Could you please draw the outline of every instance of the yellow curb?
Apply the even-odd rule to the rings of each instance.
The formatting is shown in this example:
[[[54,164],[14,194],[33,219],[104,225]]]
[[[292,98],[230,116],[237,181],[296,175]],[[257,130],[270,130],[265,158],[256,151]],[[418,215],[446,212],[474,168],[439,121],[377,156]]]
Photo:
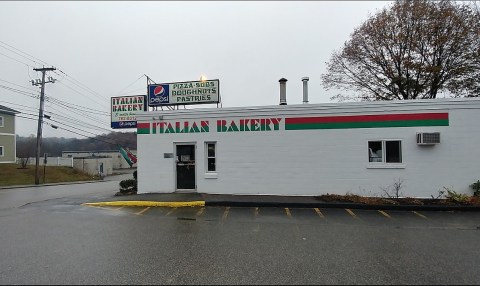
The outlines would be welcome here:
[[[129,206],[134,207],[132,206],[147,207],[175,207],[173,208],[180,207],[196,207],[201,206],[201,207],[205,206],[205,201],[200,201],[170,202],[148,201],[115,201],[111,202],[105,202],[85,203],[81,205],[94,206],[124,206],[128,207]]]

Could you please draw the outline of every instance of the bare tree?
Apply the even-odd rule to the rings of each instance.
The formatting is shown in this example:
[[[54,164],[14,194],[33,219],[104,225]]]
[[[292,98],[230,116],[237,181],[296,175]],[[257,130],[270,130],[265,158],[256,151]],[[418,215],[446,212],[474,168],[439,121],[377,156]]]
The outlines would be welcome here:
[[[465,96],[480,96],[480,88],[480,17],[472,5],[450,1],[405,0],[407,1],[396,1],[391,8],[385,8],[355,29],[341,51],[335,51],[327,65],[327,72],[322,75],[322,83],[326,89],[340,89],[355,93],[348,96],[338,94],[331,99],[392,100],[435,98],[439,92],[447,92],[456,97]]]
[[[35,156],[36,140],[36,136],[35,138],[33,134],[28,137],[24,138],[17,138],[16,150],[17,156],[20,160],[21,169],[22,168],[27,168],[27,166],[29,159]]]

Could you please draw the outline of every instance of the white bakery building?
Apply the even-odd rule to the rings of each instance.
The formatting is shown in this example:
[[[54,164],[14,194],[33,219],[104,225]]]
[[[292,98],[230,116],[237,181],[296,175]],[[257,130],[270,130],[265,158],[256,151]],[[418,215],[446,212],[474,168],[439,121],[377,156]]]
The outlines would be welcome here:
[[[218,194],[302,195],[339,194],[349,193],[367,196],[380,196],[384,190],[398,181],[402,182],[401,195],[412,197],[430,197],[447,187],[459,193],[473,194],[469,186],[480,178],[480,100],[476,98],[447,99],[287,105],[229,108],[205,108],[182,110],[136,112],[137,119],[138,193],[169,193],[181,191]],[[281,103],[285,103],[285,92],[281,90]]]

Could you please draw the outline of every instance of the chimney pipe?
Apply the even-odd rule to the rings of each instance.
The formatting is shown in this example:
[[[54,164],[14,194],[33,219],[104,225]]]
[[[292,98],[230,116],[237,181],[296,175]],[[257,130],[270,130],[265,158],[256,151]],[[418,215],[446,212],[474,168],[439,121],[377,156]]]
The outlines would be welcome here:
[[[287,105],[286,98],[286,84],[287,80],[288,79],[282,78],[279,80],[280,84],[280,105]]]
[[[302,78],[303,86],[303,104],[308,104],[308,85],[309,77],[304,77]]]

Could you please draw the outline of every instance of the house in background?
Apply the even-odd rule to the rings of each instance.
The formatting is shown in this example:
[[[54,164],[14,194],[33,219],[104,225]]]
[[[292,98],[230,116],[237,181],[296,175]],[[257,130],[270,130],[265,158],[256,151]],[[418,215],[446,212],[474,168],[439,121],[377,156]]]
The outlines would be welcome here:
[[[16,159],[16,145],[15,122],[15,114],[19,113],[19,112],[10,108],[0,105],[0,163],[15,163]]]

